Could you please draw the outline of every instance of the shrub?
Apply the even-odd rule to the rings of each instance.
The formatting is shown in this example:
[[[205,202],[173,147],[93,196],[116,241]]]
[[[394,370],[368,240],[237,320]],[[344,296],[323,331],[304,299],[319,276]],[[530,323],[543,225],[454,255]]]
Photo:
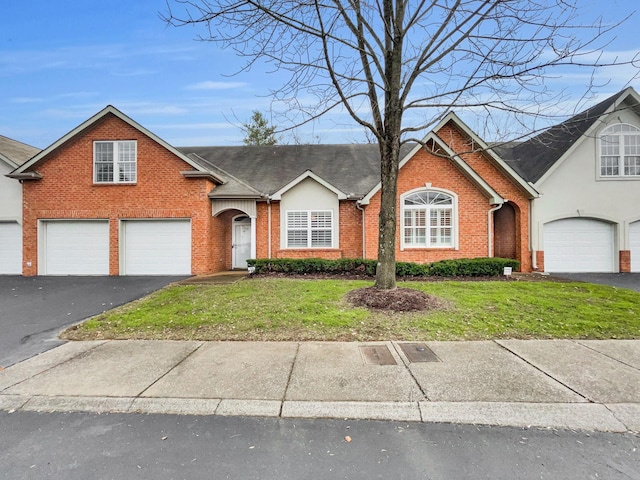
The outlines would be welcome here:
[[[505,267],[510,267],[515,271],[521,267],[518,260],[499,258],[475,258],[471,259],[464,259],[444,260],[428,264],[421,264],[409,262],[396,262],[396,274],[401,277],[418,277],[433,276],[450,277],[463,276],[467,277],[498,276],[503,274]],[[373,276],[376,270],[377,260],[349,259],[326,260],[317,258],[297,259],[280,258],[278,259],[251,259],[247,261],[248,265],[255,268],[255,273],[278,273],[303,275],[308,274],[349,274]]]

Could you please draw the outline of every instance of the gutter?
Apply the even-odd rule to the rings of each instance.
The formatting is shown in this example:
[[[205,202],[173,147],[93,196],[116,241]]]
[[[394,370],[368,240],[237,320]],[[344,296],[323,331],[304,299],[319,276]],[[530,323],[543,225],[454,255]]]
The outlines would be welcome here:
[[[272,217],[271,202],[271,198],[267,196],[268,214],[268,259],[272,259]]]

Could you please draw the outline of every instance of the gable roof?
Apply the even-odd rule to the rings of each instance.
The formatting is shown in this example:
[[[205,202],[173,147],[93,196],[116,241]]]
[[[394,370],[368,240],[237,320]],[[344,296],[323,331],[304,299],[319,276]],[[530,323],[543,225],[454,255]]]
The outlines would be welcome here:
[[[193,168],[195,172],[206,175],[210,174],[202,166],[139,124],[111,105],[108,105],[99,112],[69,132],[45,149],[41,151],[16,169],[8,175],[12,178],[25,179],[37,179],[42,177],[34,170],[38,163],[44,160],[48,155],[62,146],[70,140],[95,124],[107,116],[112,115],[118,118],[152,139],[178,157]],[[215,176],[211,175],[211,179],[216,181]],[[181,172],[187,174],[192,172]]]
[[[504,199],[482,178],[465,162],[441,139],[432,131],[423,139],[421,144],[415,144],[412,149],[403,156],[401,151],[399,166],[399,170],[419,151],[423,148],[423,144],[433,141],[443,150],[448,158],[461,170],[463,174],[484,191],[489,198],[491,204],[500,204],[504,203]],[[370,190],[360,203],[364,205],[368,204],[373,196],[380,190],[382,186],[379,180],[376,185]]]
[[[380,156],[377,144],[350,144],[332,145],[316,144],[312,145],[237,146],[203,147],[179,147],[178,150],[187,155],[194,154],[211,169],[217,168],[227,173],[264,196],[272,196],[296,180],[300,181],[310,175],[304,172],[311,172],[316,177],[352,198],[362,198],[380,179]],[[212,190],[211,195],[215,195],[215,190],[222,190],[223,185]]]
[[[35,155],[41,150],[31,146],[4,136],[0,135],[0,160],[2,161],[14,169],[16,168]]]
[[[533,138],[510,146],[498,147],[496,149],[511,167],[529,182],[536,183],[575,147],[586,136],[599,125],[598,121],[601,117],[614,111],[624,102],[629,100],[632,108],[640,114],[640,97],[634,89],[630,87],[615,94],[561,123],[551,127]]]
[[[510,165],[492,148],[479,137],[455,112],[450,111],[434,129],[436,133],[450,121],[454,123],[477,147],[478,150],[484,152],[491,163],[495,166],[504,174],[513,181],[528,195],[530,199],[538,197],[539,193],[523,176]]]

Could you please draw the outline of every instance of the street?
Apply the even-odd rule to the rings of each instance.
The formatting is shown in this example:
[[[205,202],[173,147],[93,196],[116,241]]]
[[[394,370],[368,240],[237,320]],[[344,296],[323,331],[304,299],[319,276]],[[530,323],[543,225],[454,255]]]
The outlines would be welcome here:
[[[313,420],[234,417],[116,414],[47,414],[31,412],[0,412],[0,478],[13,479],[201,479],[390,479],[599,479],[640,479],[640,439],[637,435],[442,424],[336,420]]]

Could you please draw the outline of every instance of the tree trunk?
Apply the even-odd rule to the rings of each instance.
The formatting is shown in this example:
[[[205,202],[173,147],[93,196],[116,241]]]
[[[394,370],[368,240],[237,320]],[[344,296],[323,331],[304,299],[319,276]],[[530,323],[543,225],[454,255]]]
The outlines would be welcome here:
[[[396,140],[390,139],[380,144],[381,162],[381,202],[379,216],[379,230],[378,261],[377,265],[375,287],[379,289],[391,289],[396,288],[396,267],[395,263],[396,225],[397,184],[399,155],[399,136]]]

